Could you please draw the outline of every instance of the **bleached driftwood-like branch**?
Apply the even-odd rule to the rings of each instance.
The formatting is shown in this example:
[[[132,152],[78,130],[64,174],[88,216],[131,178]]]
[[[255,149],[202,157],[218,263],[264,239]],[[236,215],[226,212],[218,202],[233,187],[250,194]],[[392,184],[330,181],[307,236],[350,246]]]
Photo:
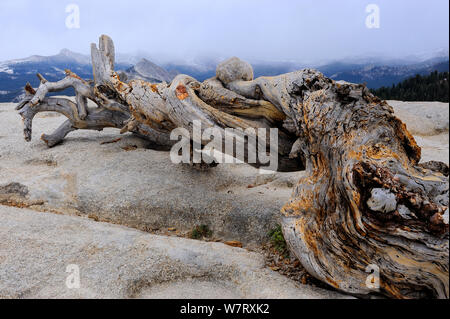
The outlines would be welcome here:
[[[26,99],[18,106],[25,121],[25,136],[28,141],[31,137],[31,121],[38,111],[57,111],[69,118],[56,132],[43,138],[50,147],[61,141],[73,129],[101,129],[105,127],[115,127],[138,134],[160,145],[170,145],[169,133],[179,126],[191,132],[193,121],[200,121],[203,129],[216,128],[225,135],[225,128],[279,128],[278,153],[280,171],[306,170],[306,175],[296,185],[291,200],[281,210],[285,237],[292,251],[311,274],[339,290],[359,295],[365,295],[375,292],[368,271],[378,268],[380,277],[379,293],[396,298],[427,297],[449,298],[448,166],[442,163],[430,163],[420,164],[421,150],[403,123],[395,116],[392,108],[385,102],[372,95],[364,85],[333,81],[317,71],[308,69],[278,76],[253,79],[253,71],[249,64],[234,57],[218,65],[216,77],[201,83],[186,75],[179,75],[170,83],[153,84],[138,80],[123,83],[114,71],[114,44],[108,36],[101,36],[99,48],[92,44],[92,59],[94,71],[94,84],[89,84],[69,72],[64,80],[53,84],[41,79],[41,86]],[[45,98],[45,94],[72,86],[77,93],[76,104],[65,99]],[[87,108],[86,99],[94,101],[99,108]],[[258,162],[251,164],[258,167],[262,164]],[[236,156],[233,150],[228,155]]]

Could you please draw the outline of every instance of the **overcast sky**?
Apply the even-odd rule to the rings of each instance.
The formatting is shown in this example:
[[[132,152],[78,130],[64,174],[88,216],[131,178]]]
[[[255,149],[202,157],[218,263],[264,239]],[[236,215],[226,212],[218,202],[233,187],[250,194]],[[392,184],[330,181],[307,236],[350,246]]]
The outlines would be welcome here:
[[[419,54],[449,48],[449,0],[340,0],[129,0],[125,1],[77,0],[68,1],[54,0],[0,0],[0,60],[26,57],[33,54],[52,55],[64,48],[88,54],[91,42],[96,42],[100,34],[107,34],[113,38],[118,52],[131,53],[142,51],[168,59],[185,59],[208,56],[236,56],[251,60],[288,60],[300,62],[311,62],[355,56],[368,55],[402,56]],[[80,10],[80,29],[70,29],[66,27],[66,6],[72,3],[77,4]],[[372,3],[380,7],[380,28],[366,28],[366,6]]]

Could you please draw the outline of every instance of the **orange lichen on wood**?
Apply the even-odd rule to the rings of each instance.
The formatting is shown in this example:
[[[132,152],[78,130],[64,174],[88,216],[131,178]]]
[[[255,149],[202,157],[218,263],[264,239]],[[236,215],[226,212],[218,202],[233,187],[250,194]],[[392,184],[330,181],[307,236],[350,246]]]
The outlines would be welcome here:
[[[188,94],[185,86],[181,84],[177,86],[176,91],[176,95],[179,100],[183,100],[190,96]]]
[[[312,200],[305,198],[307,197],[302,197],[301,199],[295,200],[289,203],[282,207],[281,212],[283,214],[287,216],[297,216],[302,214],[306,211],[310,211],[314,208],[314,204]]]
[[[128,86],[124,83],[120,81],[118,82],[116,87],[119,92],[123,92],[127,90],[128,88]]]
[[[48,146],[49,142],[45,137],[45,134],[42,134],[41,137],[42,142],[43,140]]]
[[[317,241],[320,237],[315,231],[308,228],[306,223],[306,219],[300,219],[295,222],[295,223],[294,227],[297,234],[301,235],[305,241],[305,242],[309,249],[313,252],[316,257],[320,259],[322,255],[323,257],[321,250],[319,250],[317,245]],[[322,260],[323,263],[326,260]]]
[[[158,93],[159,93],[158,89],[156,84],[151,84],[151,88],[153,92]]]
[[[386,147],[385,145],[379,143],[373,146],[367,147],[363,145],[361,148],[365,151],[366,156],[367,156],[373,159],[378,160],[389,158],[394,158],[399,161],[401,161],[399,155],[393,152],[391,148]]]
[[[65,72],[66,76],[71,77],[77,79],[81,81],[85,84],[87,84],[87,82],[85,81],[80,77],[76,74],[70,70],[69,69],[65,69]]]
[[[326,279],[328,283],[337,289],[339,289],[339,287],[340,287],[338,283],[329,277],[326,278]]]
[[[237,241],[227,241],[223,243],[227,245],[229,245],[227,246],[242,248],[243,246],[243,244],[241,242]]]
[[[29,94],[34,95],[36,94],[36,92],[32,86],[31,87],[30,83],[27,83],[25,87],[25,91]]]
[[[402,141],[405,148],[409,156],[413,159],[416,164],[420,162],[421,156],[421,149],[418,145],[411,133],[407,130],[406,124],[396,117],[394,117],[395,122],[394,125],[398,138]]]
[[[0,196],[0,205],[1,205],[18,208],[29,208],[35,206],[41,206],[45,204],[45,201],[41,200],[28,200],[23,198],[19,196],[13,196],[15,195],[11,196]]]
[[[119,93],[123,94],[128,92],[134,80],[130,81],[129,84],[127,84],[121,81],[119,76],[116,72],[112,72],[114,73],[111,75],[112,80],[114,80],[113,83],[114,87]]]

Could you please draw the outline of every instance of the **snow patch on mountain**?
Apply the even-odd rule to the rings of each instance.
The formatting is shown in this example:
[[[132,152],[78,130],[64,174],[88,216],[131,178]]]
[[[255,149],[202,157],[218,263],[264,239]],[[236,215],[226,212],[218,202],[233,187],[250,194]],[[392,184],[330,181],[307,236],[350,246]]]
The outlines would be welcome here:
[[[6,73],[11,75],[15,73],[14,72],[7,64],[0,64],[0,72]]]

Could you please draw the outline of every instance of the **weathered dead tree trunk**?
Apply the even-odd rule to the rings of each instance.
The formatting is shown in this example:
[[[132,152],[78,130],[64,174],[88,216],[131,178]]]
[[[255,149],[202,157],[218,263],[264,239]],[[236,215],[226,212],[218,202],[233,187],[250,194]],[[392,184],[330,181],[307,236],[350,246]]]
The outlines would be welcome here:
[[[394,298],[424,297],[449,298],[448,167],[441,163],[419,164],[421,151],[403,123],[395,117],[390,106],[371,94],[365,86],[330,80],[315,70],[308,69],[273,77],[263,77],[254,80],[251,65],[235,58],[218,65],[216,77],[201,83],[186,75],[179,75],[170,83],[153,84],[138,80],[122,83],[114,70],[114,45],[110,38],[102,35],[99,48],[92,46],[94,85],[85,82],[69,71],[66,78],[56,83],[50,83],[41,77],[41,84],[37,91],[27,86],[29,95],[18,107],[25,122],[25,139],[31,140],[31,123],[35,114],[42,111],[53,111],[63,113],[68,119],[54,134],[42,136],[49,146],[57,145],[70,132],[77,129],[91,129],[100,130],[105,127],[118,127],[123,132],[133,132],[163,146],[172,146],[169,136],[173,128],[182,127],[192,132],[192,121],[200,121],[203,129],[215,127],[222,132],[227,128],[279,128],[279,141],[279,171],[306,170],[307,175],[299,181],[288,204],[282,209],[284,234],[292,251],[312,275],[342,291],[362,295],[374,293],[373,285],[367,284],[368,270],[379,269],[380,279],[379,292]],[[72,86],[76,92],[76,103],[64,99],[44,97],[49,92],[61,90]],[[99,108],[87,108],[87,99],[94,101]],[[257,160],[253,165],[258,167],[262,164]]]

